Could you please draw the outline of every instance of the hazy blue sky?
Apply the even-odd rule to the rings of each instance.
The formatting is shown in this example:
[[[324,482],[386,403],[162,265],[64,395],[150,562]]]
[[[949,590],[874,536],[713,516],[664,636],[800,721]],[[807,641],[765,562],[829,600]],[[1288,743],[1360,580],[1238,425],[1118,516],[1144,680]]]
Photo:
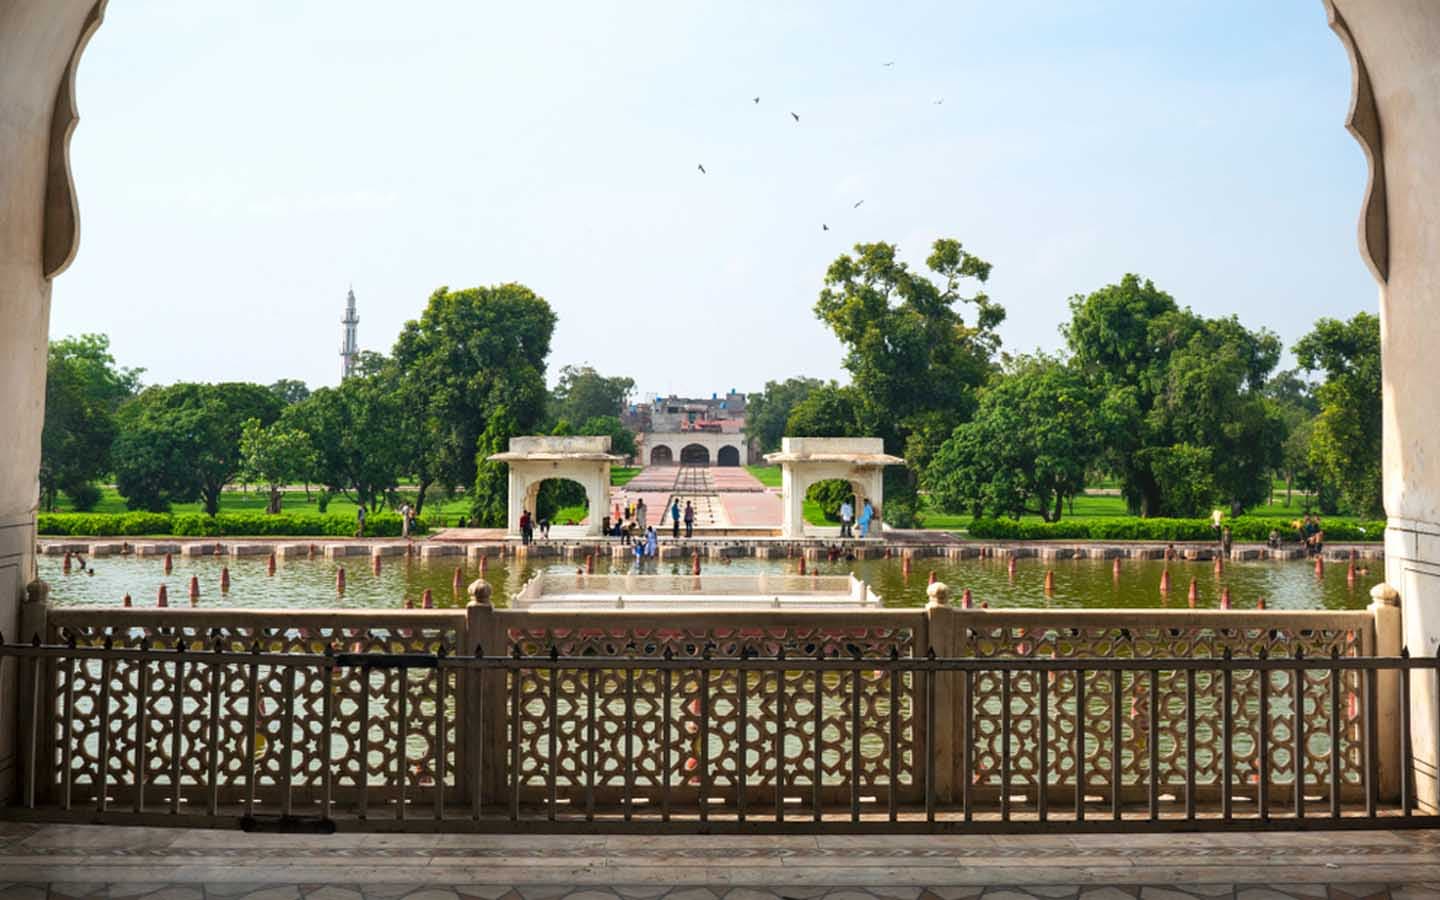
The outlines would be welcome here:
[[[559,316],[549,368],[588,361],[606,373],[632,375],[642,391],[706,393],[792,375],[841,376],[839,345],[811,313],[827,264],[858,241],[891,240],[918,265],[936,236],[952,236],[995,265],[988,292],[1007,309],[1006,349],[1056,348],[1068,298],[1139,271],[1203,314],[1234,314],[1293,343],[1318,315],[1346,316],[1375,305],[1376,290],[1356,252],[1355,225],[1365,179],[1363,156],[1342,127],[1349,96],[1349,65],[1318,0],[1256,0],[873,3],[453,3],[128,1],[113,3],[80,67],[74,165],[82,213],[81,254],[55,285],[52,335],[107,331],[120,362],[148,368],[147,381],[296,378],[318,385],[338,381],[339,316],[350,283],[359,298],[361,347],[388,352],[403,320],[416,317],[433,289],[522,281],[547,299]]]

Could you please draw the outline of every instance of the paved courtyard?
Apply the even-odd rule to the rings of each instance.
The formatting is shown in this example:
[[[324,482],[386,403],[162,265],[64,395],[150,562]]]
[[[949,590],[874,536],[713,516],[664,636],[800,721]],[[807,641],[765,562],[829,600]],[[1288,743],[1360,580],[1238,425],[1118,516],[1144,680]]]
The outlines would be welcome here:
[[[0,824],[0,898],[115,897],[185,900],[220,897],[253,900],[464,900],[600,900],[604,898],[669,898],[673,900],[762,900],[780,897],[834,900],[958,900],[975,897],[998,900],[1142,900],[1336,898],[1440,898],[1440,833],[1418,832],[1137,836],[918,837],[708,836],[510,836],[345,834],[332,836],[248,835],[235,831]]]

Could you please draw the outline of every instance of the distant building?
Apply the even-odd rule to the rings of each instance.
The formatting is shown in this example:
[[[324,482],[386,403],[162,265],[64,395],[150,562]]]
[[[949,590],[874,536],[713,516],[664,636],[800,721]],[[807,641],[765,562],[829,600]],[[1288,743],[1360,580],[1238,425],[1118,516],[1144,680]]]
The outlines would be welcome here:
[[[746,395],[732,389],[723,396],[714,393],[709,399],[650,395],[647,400],[629,405],[622,414],[622,423],[637,436],[638,457],[644,464],[741,465],[758,460],[758,453],[742,435],[746,420]]]
[[[342,335],[342,345],[340,351],[342,363],[342,380],[346,379],[353,374],[358,358],[357,327],[359,319],[356,309],[356,301],[352,286],[348,292],[345,313],[341,321],[344,327]]]

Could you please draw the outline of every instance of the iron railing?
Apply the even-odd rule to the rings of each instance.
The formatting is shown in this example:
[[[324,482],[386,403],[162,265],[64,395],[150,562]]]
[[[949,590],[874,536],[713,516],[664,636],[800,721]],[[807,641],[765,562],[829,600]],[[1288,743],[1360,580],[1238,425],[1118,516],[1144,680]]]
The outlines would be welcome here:
[[[2,815],[27,820],[274,829],[663,832],[1094,832],[1437,827],[1440,817],[1416,803],[1409,733],[1415,680],[1440,677],[1440,659],[1398,657],[1036,658],[843,657],[579,656],[469,656],[432,653],[267,652],[263,649],[121,647],[0,643],[0,660],[17,659],[26,721],[38,724],[22,735],[22,803]],[[1382,795],[1379,681],[1397,678],[1398,779],[1394,798]],[[1200,718],[1218,723],[1215,742],[1198,738]],[[1275,718],[1289,718],[1289,740],[1275,740]],[[358,693],[337,688],[358,676]],[[376,753],[377,740],[399,750]],[[979,688],[998,681],[998,696]]]

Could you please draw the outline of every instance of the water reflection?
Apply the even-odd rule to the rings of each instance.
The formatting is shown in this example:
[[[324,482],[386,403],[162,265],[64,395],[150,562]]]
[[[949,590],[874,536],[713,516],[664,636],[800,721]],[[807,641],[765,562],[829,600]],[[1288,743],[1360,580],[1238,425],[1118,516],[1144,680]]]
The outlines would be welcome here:
[[[1227,563],[1219,574],[1209,562],[1169,563],[1171,592],[1160,593],[1164,562],[1122,560],[1118,576],[1107,560],[1019,561],[1012,579],[1003,560],[916,560],[907,577],[898,559],[809,564],[809,570],[824,575],[854,572],[892,607],[923,606],[930,572],[952,587],[957,599],[964,588],[971,589],[976,603],[996,608],[1187,608],[1190,579],[1195,579],[1196,608],[1219,608],[1222,588],[1229,587],[1235,609],[1253,609],[1261,596],[1270,609],[1360,609],[1369,603],[1369,588],[1383,580],[1383,565],[1373,562],[1350,583],[1343,563],[1327,563],[1324,577],[1316,577],[1312,564],[1303,561]],[[63,574],[61,558],[41,557],[40,576],[51,585],[53,602],[67,606],[117,606],[128,591],[137,606],[154,606],[159,585],[166,584],[171,606],[186,606],[190,576],[198,578],[203,607],[260,608],[401,608],[407,599],[418,606],[424,589],[431,589],[437,607],[459,607],[464,599],[451,593],[455,567],[461,565],[463,584],[475,579],[480,567],[459,557],[429,562],[399,558],[385,559],[377,575],[366,556],[337,560],[280,560],[275,576],[267,576],[265,557],[229,559],[175,557],[173,571],[166,576],[161,558],[105,557],[88,560],[95,574]],[[490,559],[485,574],[501,606],[535,573],[575,574],[577,564],[550,559],[528,562]],[[794,573],[796,560],[735,559],[728,562],[702,560],[704,572],[733,574]],[[661,573],[688,574],[690,561],[662,561],[657,568]],[[603,558],[595,562],[596,573],[629,571],[630,563],[612,565]],[[337,597],[334,573],[342,566],[346,569],[346,593]],[[222,567],[228,567],[231,585],[227,593],[220,589]],[[1046,571],[1054,571],[1054,592],[1045,592]]]

